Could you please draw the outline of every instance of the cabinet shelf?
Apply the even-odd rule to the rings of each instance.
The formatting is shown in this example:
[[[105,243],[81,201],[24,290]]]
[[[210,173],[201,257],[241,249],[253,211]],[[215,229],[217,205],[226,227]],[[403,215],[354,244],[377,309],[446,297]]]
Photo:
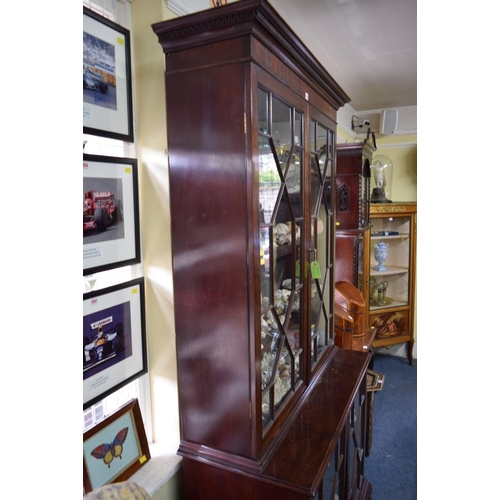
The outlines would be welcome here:
[[[377,277],[387,276],[394,275],[403,275],[409,273],[410,269],[406,267],[398,266],[393,266],[387,265],[387,271],[377,271],[371,268],[368,276]],[[363,270],[359,270],[359,277],[362,278],[365,274]]]
[[[390,309],[393,309],[398,307],[407,306],[409,302],[398,300],[394,300],[391,304],[385,305],[379,305],[381,306],[370,304],[370,311]]]
[[[386,271],[378,271],[372,268],[371,267],[370,275],[375,277],[379,276],[390,275],[404,274],[409,272],[409,269],[407,267],[386,265],[387,269]]]
[[[403,241],[409,238],[411,236],[408,234],[401,234],[397,235],[386,235],[388,236],[380,235],[373,235],[371,236],[371,240],[399,240]]]

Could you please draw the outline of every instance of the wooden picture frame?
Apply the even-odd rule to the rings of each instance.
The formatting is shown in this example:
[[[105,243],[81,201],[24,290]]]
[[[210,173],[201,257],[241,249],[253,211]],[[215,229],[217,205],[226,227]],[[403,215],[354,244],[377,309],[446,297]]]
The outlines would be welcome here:
[[[134,143],[131,58],[130,39],[130,33],[127,29],[87,8],[83,7],[83,133],[95,135]]]
[[[142,277],[102,289],[83,294],[83,411],[89,407],[144,374],[148,372],[145,322],[144,279]]]
[[[140,263],[141,257],[138,187],[138,171],[136,159],[83,154],[83,275],[85,276],[119,267]]]
[[[127,403],[83,434],[83,486],[85,494],[107,484],[119,482],[126,480],[146,463],[151,457],[140,409],[138,399],[134,399]]]

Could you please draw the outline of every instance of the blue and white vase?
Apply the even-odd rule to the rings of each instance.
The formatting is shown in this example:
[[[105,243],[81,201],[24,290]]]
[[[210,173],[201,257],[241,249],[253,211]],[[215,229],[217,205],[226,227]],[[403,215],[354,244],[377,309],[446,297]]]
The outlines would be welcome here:
[[[388,252],[389,244],[383,241],[380,241],[374,245],[374,253],[375,259],[378,263],[378,266],[374,266],[374,270],[379,271],[387,271],[387,267],[383,263],[387,260],[388,256]]]

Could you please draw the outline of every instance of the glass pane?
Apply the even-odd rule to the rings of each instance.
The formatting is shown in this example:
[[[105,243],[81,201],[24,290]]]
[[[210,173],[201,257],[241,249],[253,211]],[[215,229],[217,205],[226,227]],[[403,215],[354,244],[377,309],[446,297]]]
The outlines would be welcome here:
[[[310,145],[310,150],[311,154],[315,153],[317,150],[315,142],[316,136],[316,122],[312,121],[310,124],[310,135],[309,139]]]
[[[317,262],[319,271],[316,275],[316,279],[312,279],[311,292],[311,334],[314,341],[313,346],[314,348],[311,354],[312,362],[315,363],[318,359],[323,349],[327,346],[330,335],[329,314],[328,310],[330,298],[329,281],[330,266],[329,264],[330,248],[327,244],[328,238],[327,239],[328,230],[325,229],[329,221],[324,222],[324,217],[320,214],[313,227],[313,239],[315,246],[314,256],[311,256],[311,260]]]
[[[323,303],[321,291],[321,285],[318,280],[313,280],[311,290],[311,359],[313,366],[319,360],[319,353],[318,348],[322,345],[324,345],[324,332],[323,335],[320,333],[324,331],[324,316],[322,313]]]
[[[272,135],[282,170],[286,168],[292,145],[292,108],[273,96],[272,101]]]
[[[333,228],[333,219],[331,211],[326,209],[325,203],[322,203],[318,219],[317,246],[317,258],[321,271],[322,286],[323,308],[323,318],[324,322],[320,324],[322,336],[321,341],[318,346],[320,352],[328,343],[332,339],[333,327],[332,323],[333,311],[331,310],[333,297],[330,295],[331,275],[333,268],[333,261],[334,251],[331,243],[331,239]],[[324,199],[326,199],[326,186]]]
[[[303,226],[302,172],[303,164],[303,115],[274,95],[262,91],[258,93],[259,105],[259,200],[261,205],[260,224],[262,314],[261,319],[262,415],[264,431],[273,421],[277,412],[302,377],[301,371],[303,356],[302,335],[301,331],[302,289],[300,273],[301,269],[301,230]],[[269,136],[265,127],[266,123],[270,124]]]
[[[324,179],[324,190],[326,197],[325,202],[329,213],[331,210],[331,195],[332,179],[333,163],[333,159],[328,158],[326,162],[323,179]]]
[[[301,268],[301,242],[302,228],[303,224],[300,221],[296,223],[296,254],[295,269],[296,287],[300,287],[302,280],[302,276],[300,266]]]
[[[328,132],[328,157],[332,159],[332,161],[335,157],[335,150],[334,135],[333,133],[330,129]]]
[[[291,312],[286,330],[286,340],[285,345],[289,352],[290,358],[293,362],[291,363],[290,372],[292,379],[292,388],[295,388],[297,383],[301,378],[301,369],[302,349],[300,333],[300,287],[298,290],[293,292],[290,297]]]
[[[318,152],[323,150],[324,155],[326,158],[326,147],[328,136],[327,129],[326,129],[322,126],[319,124],[317,124],[316,131],[316,151]]]
[[[266,311],[261,317],[261,332],[262,368],[262,389],[264,389],[270,385],[272,380],[272,375],[277,359],[277,354],[280,342],[279,342],[281,335],[278,325],[278,321],[274,311],[272,308]]]
[[[302,350],[298,351],[297,350],[296,345],[294,345],[293,350],[295,357],[295,362],[293,375],[294,387],[296,387],[298,382],[302,379],[301,372],[302,374],[302,357],[303,353]]]
[[[261,221],[268,225],[271,221],[281,185],[281,178],[276,165],[275,158],[272,151],[270,139],[263,136],[259,136],[259,193],[260,213]]]
[[[322,271],[328,270],[332,262],[332,249],[329,243],[331,227],[330,228],[331,218],[327,213],[324,202],[320,207],[320,212],[318,216],[316,227],[317,227],[316,240],[316,259],[319,263]]]
[[[263,395],[262,404],[262,414],[263,428],[264,428],[272,421],[272,417],[273,415],[271,411],[270,395],[271,395],[270,391],[265,391]]]
[[[370,305],[372,310],[389,307],[395,307],[407,305],[409,301],[409,283],[410,227],[410,219],[406,217],[385,217],[372,219],[372,224],[370,256]],[[395,327],[391,324],[386,334],[388,336],[396,331]]]
[[[269,115],[269,94],[263,90],[259,88],[258,91],[258,122],[259,132],[269,134],[269,123],[268,119]]]
[[[322,190],[321,179],[319,171],[320,167],[319,162],[319,156],[316,154],[311,154],[310,169],[311,169],[310,180],[310,187],[311,213],[313,217],[317,216],[317,212],[319,208],[319,204],[321,197]]]
[[[303,118],[303,114],[297,111],[295,111],[294,136],[294,144],[297,146],[302,146],[302,132]]]
[[[300,328],[300,287],[300,225],[292,222],[288,224],[277,224],[275,231],[281,233],[277,241],[283,244],[275,249],[276,260],[275,265],[275,290],[274,297],[278,315],[282,315],[286,314],[287,323],[286,324],[287,328],[298,332]],[[285,325],[285,316],[280,319],[282,325]],[[290,244],[286,242],[290,237]],[[284,243],[281,238],[286,238]]]
[[[271,296],[272,291],[272,287],[270,263],[270,227],[265,227],[260,229],[260,267],[262,307],[267,308],[270,303],[269,297]]]
[[[301,192],[302,153],[302,150],[298,149],[294,149],[288,169],[286,173],[286,181],[287,191],[290,196],[293,211],[296,218],[302,217]]]
[[[311,297],[311,361],[313,366],[319,359],[321,354],[332,339],[332,318],[330,289],[333,260],[333,252],[331,241],[333,227],[331,206],[332,186],[332,179],[334,170],[333,157],[334,148],[332,131],[313,121],[311,128],[311,143],[310,176],[312,230],[309,260],[311,267],[312,282]]]
[[[291,291],[281,288],[276,291],[274,305],[281,325],[285,325],[285,321],[289,315],[288,313],[289,309],[289,303],[291,296]]]
[[[291,383],[292,359],[286,349],[283,349],[279,358],[275,377],[274,394],[274,402],[275,408],[278,408],[285,397],[291,390],[292,386]]]
[[[326,201],[327,205],[328,213],[331,213],[333,206],[333,202],[332,197],[333,193],[332,186],[334,185],[335,167],[335,148],[334,135],[332,131],[328,129],[328,163],[326,166],[324,176],[324,185],[326,196]]]

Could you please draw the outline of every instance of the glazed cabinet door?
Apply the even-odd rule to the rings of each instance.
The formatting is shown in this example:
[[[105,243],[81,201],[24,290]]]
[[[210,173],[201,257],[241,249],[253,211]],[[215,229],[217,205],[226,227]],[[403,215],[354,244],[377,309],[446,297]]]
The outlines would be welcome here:
[[[415,226],[416,204],[392,203],[390,204],[373,204],[371,212],[372,224],[367,250],[369,254],[365,260],[369,272],[367,276],[369,313],[369,326],[375,330],[374,347],[381,347],[409,341],[408,357],[412,364],[413,331],[416,234]]]
[[[316,367],[327,347],[333,343],[333,297],[331,292],[334,288],[334,245],[335,215],[333,199],[335,195],[334,187],[335,171],[335,124],[317,110],[311,107],[311,118],[309,122],[310,161],[309,168],[309,200],[311,219],[311,242],[307,250],[307,270],[311,276],[311,283],[309,311],[310,345],[311,345],[310,360],[312,371]]]
[[[370,312],[389,307],[407,306],[410,298],[409,278],[410,264],[410,245],[411,221],[409,217],[394,216],[374,219],[371,234],[370,265]],[[384,329],[377,329],[376,338],[384,337]],[[392,333],[388,330],[387,334]]]
[[[260,284],[260,374],[262,435],[271,434],[270,430],[281,413],[310,380],[312,374],[329,346],[333,345],[333,298],[331,292],[334,282],[334,213],[332,199],[332,183],[335,172],[335,123],[278,82],[256,70],[256,82],[258,154],[258,181]]]
[[[260,378],[262,421],[262,434],[266,434],[288,401],[304,380],[304,277],[302,271],[305,224],[304,195],[304,127],[305,103],[284,89],[272,85],[267,80],[267,86],[259,84],[257,90],[258,116],[258,186],[260,265]]]

